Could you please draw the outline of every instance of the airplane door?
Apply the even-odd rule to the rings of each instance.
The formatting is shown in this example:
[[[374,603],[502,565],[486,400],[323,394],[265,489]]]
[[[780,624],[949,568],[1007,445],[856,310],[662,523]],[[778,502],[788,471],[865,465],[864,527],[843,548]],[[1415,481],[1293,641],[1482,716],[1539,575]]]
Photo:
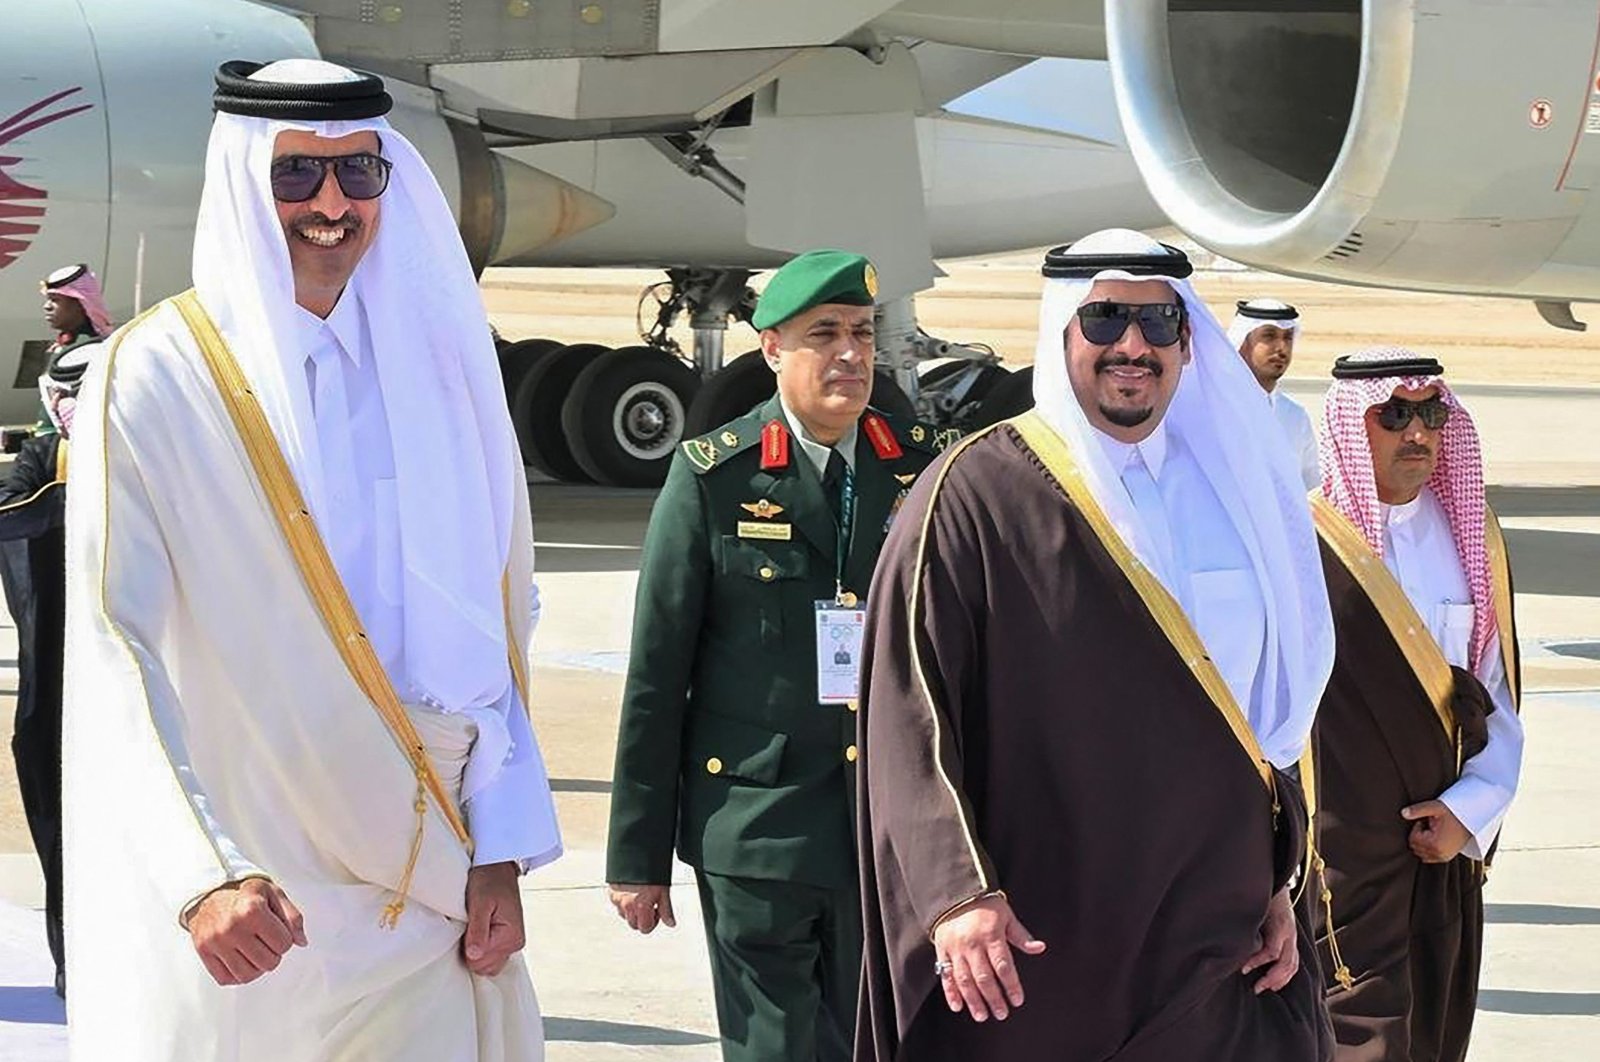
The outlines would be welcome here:
[[[0,46],[0,335],[49,338],[38,287],[45,274],[63,266],[81,262],[102,273],[107,250],[109,210],[109,164],[105,103],[95,50],[78,4],[30,5],[8,5],[4,42]],[[35,383],[43,365],[19,365],[20,346],[0,350],[0,423],[31,421]]]

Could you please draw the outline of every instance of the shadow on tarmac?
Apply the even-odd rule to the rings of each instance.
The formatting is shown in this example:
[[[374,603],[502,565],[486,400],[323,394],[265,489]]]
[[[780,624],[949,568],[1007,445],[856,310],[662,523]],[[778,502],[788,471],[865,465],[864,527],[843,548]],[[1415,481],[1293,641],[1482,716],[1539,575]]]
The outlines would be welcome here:
[[[1536,1015],[1592,1016],[1600,1015],[1600,992],[1563,992],[1486,989],[1479,992],[1478,1005],[1479,1010],[1511,1014]]]
[[[1513,582],[1517,593],[1531,593],[1570,597],[1600,597],[1600,566],[1594,559],[1600,556],[1600,533],[1507,528],[1504,533],[1513,568]]]
[[[54,992],[52,987],[3,985],[0,989],[0,1022],[15,1024],[56,1025],[64,1026],[66,1022],[65,1004]]]
[[[547,1042],[607,1043],[638,1046],[689,1046],[717,1043],[717,1037],[675,1029],[610,1021],[575,1018],[544,1017],[545,1038]]]
[[[1600,908],[1576,906],[1532,904],[1504,904],[1490,903],[1485,905],[1485,922],[1497,924],[1537,925],[1600,925]]]

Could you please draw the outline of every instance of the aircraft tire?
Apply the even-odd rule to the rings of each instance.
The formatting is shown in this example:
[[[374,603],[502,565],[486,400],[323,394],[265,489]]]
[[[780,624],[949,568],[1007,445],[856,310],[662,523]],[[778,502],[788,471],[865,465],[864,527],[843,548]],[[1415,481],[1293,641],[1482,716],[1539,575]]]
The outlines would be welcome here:
[[[511,403],[511,414],[525,463],[560,482],[588,483],[593,481],[574,457],[562,424],[562,407],[576,378],[592,360],[609,352],[610,348],[596,344],[576,344],[558,348],[542,356],[520,381]]]
[[[760,350],[751,350],[725,363],[723,367],[704,381],[688,413],[685,429],[685,439],[703,435],[749,412],[772,396],[776,388],[775,377],[767,366]]]
[[[575,378],[561,408],[561,426],[575,460],[592,480],[610,486],[639,488],[660,486],[683,437],[688,410],[701,386],[699,375],[679,359],[650,347],[638,346],[615,349],[589,360]]]
[[[1033,407],[1033,366],[1028,366],[1013,372],[994,384],[981,405],[973,430],[979,429],[1025,412]]]
[[[561,348],[564,344],[552,339],[537,338],[502,344],[498,351],[499,364],[509,407],[521,382],[537,363],[550,353]]]

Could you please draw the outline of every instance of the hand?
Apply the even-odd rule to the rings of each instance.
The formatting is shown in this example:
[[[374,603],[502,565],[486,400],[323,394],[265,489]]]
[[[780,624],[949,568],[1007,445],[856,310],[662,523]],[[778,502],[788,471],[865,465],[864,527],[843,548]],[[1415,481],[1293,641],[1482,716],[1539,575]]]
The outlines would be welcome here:
[[[659,923],[675,929],[676,922],[670,898],[670,885],[608,884],[608,897],[620,916],[634,929],[643,934],[650,934]]]
[[[463,941],[463,959],[471,973],[487,977],[498,975],[512,956],[524,947],[525,937],[521,900],[518,887],[519,869],[516,863],[510,861],[472,867],[469,871],[466,892],[467,926]]]
[[[1264,975],[1257,980],[1254,988],[1255,994],[1281,991],[1293,978],[1300,967],[1296,926],[1288,888],[1284,888],[1273,897],[1260,930],[1260,948],[1245,961],[1241,972],[1246,975],[1259,968],[1266,967]]]
[[[1402,818],[1413,823],[1409,838],[1409,845],[1414,854],[1424,863],[1445,863],[1454,859],[1471,839],[1471,834],[1442,801],[1429,800],[1401,809]]]
[[[1043,941],[1036,940],[1014,915],[1006,898],[995,895],[966,906],[937,923],[932,934],[937,961],[950,963],[950,969],[939,977],[950,1011],[959,1012],[965,1007],[975,1022],[985,1022],[991,1013],[1001,1022],[1007,1018],[1010,1008],[1022,1006],[1026,998],[1012,957],[1012,946],[1029,955],[1041,955],[1047,947]]]
[[[276,969],[291,946],[307,946],[302,914],[277,884],[259,877],[222,885],[198,901],[189,911],[187,925],[195,951],[217,984],[225,986],[245,985]]]

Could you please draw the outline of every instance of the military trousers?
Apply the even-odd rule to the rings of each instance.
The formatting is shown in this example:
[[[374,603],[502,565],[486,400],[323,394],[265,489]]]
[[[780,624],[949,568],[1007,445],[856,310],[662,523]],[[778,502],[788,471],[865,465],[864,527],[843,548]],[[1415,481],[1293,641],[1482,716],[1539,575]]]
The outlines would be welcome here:
[[[856,889],[831,889],[791,882],[725,876],[696,871],[709,950],[724,1062],[848,1062],[852,1055],[862,949],[860,896]]]

